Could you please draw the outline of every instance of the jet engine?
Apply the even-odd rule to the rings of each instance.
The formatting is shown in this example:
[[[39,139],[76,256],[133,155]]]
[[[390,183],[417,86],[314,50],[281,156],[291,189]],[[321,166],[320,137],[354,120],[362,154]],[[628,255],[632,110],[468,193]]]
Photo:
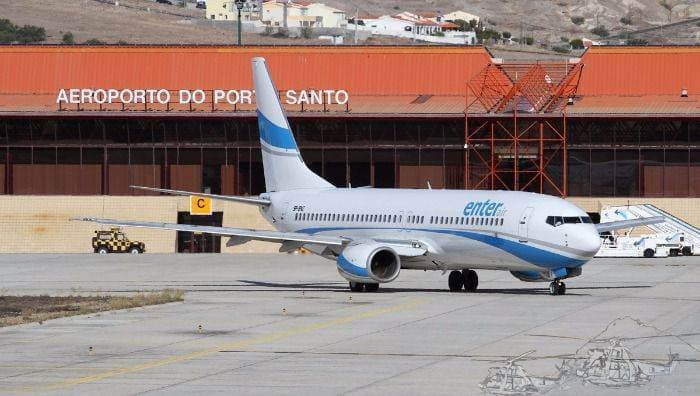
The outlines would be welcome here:
[[[349,245],[343,249],[337,260],[337,267],[340,275],[352,282],[365,283],[385,283],[393,281],[399,274],[401,267],[400,258],[394,249],[380,244],[373,241],[357,241]]]

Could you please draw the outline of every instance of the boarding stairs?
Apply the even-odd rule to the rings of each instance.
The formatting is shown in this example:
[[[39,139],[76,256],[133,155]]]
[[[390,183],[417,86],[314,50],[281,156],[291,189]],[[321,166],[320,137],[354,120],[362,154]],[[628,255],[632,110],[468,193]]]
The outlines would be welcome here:
[[[688,248],[683,253],[700,254],[700,229],[673,215],[651,204],[642,204],[640,205],[618,206],[612,206],[604,208],[601,212],[601,223],[623,220],[660,216],[664,217],[665,221],[657,224],[647,225],[646,227],[655,233],[668,235],[670,239],[682,233],[684,237],[683,246]]]

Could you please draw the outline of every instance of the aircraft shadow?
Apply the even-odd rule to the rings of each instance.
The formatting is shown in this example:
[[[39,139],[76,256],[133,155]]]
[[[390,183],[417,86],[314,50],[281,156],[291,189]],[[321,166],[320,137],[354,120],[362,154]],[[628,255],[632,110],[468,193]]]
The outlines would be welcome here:
[[[324,282],[314,283],[284,283],[268,282],[248,280],[236,280],[249,286],[256,286],[266,288],[277,291],[284,291],[295,290],[335,292],[348,293],[348,287],[344,284],[334,284]],[[469,294],[501,294],[524,295],[549,295],[548,287],[544,286],[537,288],[517,288],[495,289],[479,289]],[[454,294],[446,289],[405,288],[386,286],[379,289],[378,293],[404,293],[408,292],[437,293]],[[576,291],[603,289],[633,289],[650,288],[651,286],[642,285],[644,286],[616,286],[594,287],[571,287],[567,288],[567,295],[584,296],[590,294],[571,292]]]

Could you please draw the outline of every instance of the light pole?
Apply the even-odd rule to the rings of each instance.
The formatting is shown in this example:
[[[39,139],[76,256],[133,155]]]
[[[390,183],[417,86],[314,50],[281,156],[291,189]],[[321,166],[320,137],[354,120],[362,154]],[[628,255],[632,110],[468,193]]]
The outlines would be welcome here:
[[[234,3],[237,9],[237,26],[238,46],[242,46],[242,40],[241,31],[242,27],[241,16],[241,12],[246,2],[246,0],[236,0],[232,3]]]

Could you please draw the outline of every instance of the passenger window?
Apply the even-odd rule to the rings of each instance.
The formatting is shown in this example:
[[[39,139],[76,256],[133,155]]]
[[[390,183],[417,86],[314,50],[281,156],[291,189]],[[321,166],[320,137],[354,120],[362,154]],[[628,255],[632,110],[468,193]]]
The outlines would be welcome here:
[[[500,221],[500,225],[503,226],[504,222],[504,218],[501,218]]]

